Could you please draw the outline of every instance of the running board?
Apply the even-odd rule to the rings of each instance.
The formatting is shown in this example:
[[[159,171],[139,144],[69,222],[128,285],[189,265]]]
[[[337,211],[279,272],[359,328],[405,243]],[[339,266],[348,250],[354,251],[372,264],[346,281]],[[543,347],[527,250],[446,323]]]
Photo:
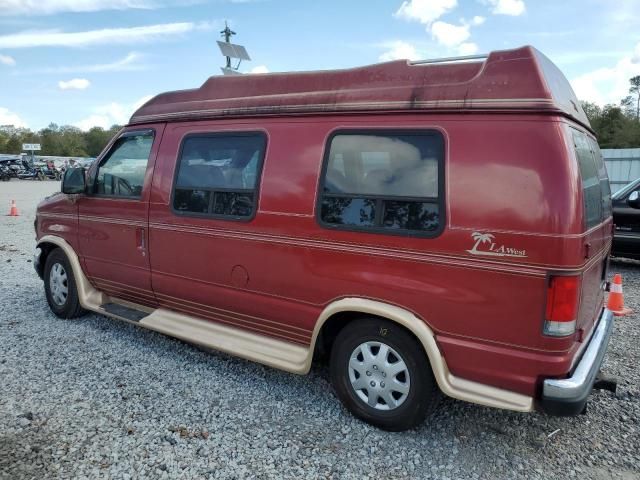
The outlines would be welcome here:
[[[144,311],[139,310],[124,305],[113,303],[107,303],[99,306],[100,308],[110,315],[125,319],[129,321],[138,323],[144,318],[150,314]]]
[[[204,320],[162,308],[158,308],[138,322],[141,326],[199,345],[297,374],[306,374],[309,369],[311,349],[305,346],[283,341],[213,322]]]

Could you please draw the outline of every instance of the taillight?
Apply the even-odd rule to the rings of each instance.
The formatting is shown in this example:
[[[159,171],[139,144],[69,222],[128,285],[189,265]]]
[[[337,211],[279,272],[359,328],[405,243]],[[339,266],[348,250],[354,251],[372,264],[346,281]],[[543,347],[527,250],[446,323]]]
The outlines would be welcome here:
[[[558,336],[566,336],[575,333],[580,297],[580,276],[550,276],[548,286],[544,330],[545,335]]]

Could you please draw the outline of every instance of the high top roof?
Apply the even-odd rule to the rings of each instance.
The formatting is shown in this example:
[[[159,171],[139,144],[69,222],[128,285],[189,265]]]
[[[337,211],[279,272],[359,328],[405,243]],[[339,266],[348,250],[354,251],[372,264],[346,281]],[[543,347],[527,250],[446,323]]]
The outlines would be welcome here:
[[[489,56],[418,62],[402,60],[343,70],[241,75],[235,76],[211,76],[200,88],[163,93],[153,98],[137,110],[129,122],[134,124],[172,120],[186,120],[208,118],[225,118],[264,115],[274,116],[331,113],[422,111],[499,111],[504,112],[523,111],[546,112],[565,115],[589,127],[589,122],[566,78],[550,60],[533,47],[527,46],[518,49],[492,52]]]

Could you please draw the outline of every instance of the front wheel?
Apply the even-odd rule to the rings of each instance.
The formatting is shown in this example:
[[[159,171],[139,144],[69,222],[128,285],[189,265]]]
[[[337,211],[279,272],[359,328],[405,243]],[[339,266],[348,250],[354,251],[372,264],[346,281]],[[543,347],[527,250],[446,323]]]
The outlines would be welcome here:
[[[66,256],[63,251],[57,248],[48,255],[45,263],[44,276],[44,284],[47,301],[53,313],[60,318],[69,319],[80,316],[86,312],[82,307],[79,300],[74,274],[70,264]]]
[[[337,395],[346,407],[356,416],[371,424],[386,430],[401,431],[413,428],[419,425],[437,404],[439,393],[428,359],[420,343],[407,331],[397,324],[386,320],[374,318],[366,318],[349,324],[339,334],[334,343],[331,354],[331,379]]]

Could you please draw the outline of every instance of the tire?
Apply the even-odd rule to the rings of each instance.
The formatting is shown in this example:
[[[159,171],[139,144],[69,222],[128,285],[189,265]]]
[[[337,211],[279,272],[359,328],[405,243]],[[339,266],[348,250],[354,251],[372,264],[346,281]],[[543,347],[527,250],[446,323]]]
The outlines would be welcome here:
[[[75,278],[70,263],[62,250],[57,248],[50,252],[46,259],[44,273],[44,285],[46,298],[50,308],[54,314],[60,318],[67,319],[71,319],[81,316],[87,312],[82,307],[79,300]]]
[[[414,336],[397,324],[383,319],[370,317],[351,322],[339,333],[332,347],[330,365],[331,380],[337,395],[344,405],[357,417],[384,430],[395,431],[404,431],[420,425],[435,408],[440,397],[440,393],[427,357],[422,346]],[[365,359],[364,355],[368,350],[372,355]],[[350,363],[353,357],[355,363]]]

